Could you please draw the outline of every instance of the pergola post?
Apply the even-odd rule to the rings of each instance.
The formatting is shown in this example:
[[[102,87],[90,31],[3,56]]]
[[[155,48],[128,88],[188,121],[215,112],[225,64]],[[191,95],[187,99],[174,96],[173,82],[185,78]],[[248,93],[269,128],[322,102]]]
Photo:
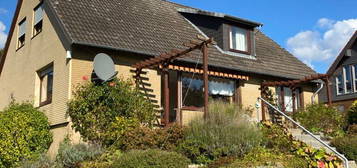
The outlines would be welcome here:
[[[326,89],[327,97],[328,105],[331,106],[332,104],[331,92],[330,88],[330,84],[328,76],[326,77],[325,78]]]
[[[164,87],[163,85],[164,89],[164,122],[165,126],[168,126],[169,122],[170,107],[169,86],[169,73],[167,65],[164,65],[163,71],[164,81]]]
[[[204,74],[203,72],[204,82],[204,119],[207,119],[208,115],[209,107],[209,93],[208,75],[208,50],[207,43],[203,43],[202,47],[203,59],[203,68]]]
[[[296,101],[296,92],[295,94],[296,88],[294,87],[291,88],[292,92],[292,101],[293,105],[292,103],[293,107],[293,115],[296,111],[297,104],[295,103]]]
[[[266,121],[266,105],[262,100],[261,103],[261,107],[262,117],[262,121]],[[266,99],[266,85],[265,87],[262,83],[261,86],[261,97],[264,99]]]
[[[281,110],[281,111],[285,113],[285,98],[284,87],[282,86],[279,88],[281,89],[280,93],[281,107],[282,105]]]

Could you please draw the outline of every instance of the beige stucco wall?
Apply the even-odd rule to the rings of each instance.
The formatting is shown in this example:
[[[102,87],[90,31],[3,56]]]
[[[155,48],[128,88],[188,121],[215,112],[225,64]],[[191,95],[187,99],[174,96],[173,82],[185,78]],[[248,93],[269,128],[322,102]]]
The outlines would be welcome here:
[[[17,50],[16,43],[17,45],[18,26],[15,26],[14,33],[9,48],[2,73],[0,77],[0,109],[1,109],[8,105],[11,100],[11,97],[14,97],[16,101],[28,101],[33,102],[37,107],[39,103],[39,79],[37,73],[37,71],[53,62],[54,66],[54,80],[52,104],[42,107],[41,110],[45,110],[51,124],[53,125],[62,123],[68,120],[65,119],[66,103],[68,99],[69,77],[69,67],[66,61],[66,52],[47,16],[44,16],[43,25],[43,31],[35,37],[32,38],[33,9],[41,2],[38,0],[32,0],[30,1],[24,1],[18,17],[17,24],[26,17],[26,35],[25,46]]]
[[[241,86],[241,90],[242,104],[243,108],[253,108],[254,110],[251,117],[257,119],[261,120],[262,118],[261,109],[258,109],[258,112],[255,106],[258,98],[261,94],[259,88],[260,90],[260,82],[259,80],[251,77],[249,81],[245,81],[243,86]],[[258,114],[259,112],[259,116]]]
[[[66,51],[56,33],[46,14],[44,15],[43,22],[43,29],[41,33],[34,37],[32,35],[33,10],[40,2],[40,0],[24,0],[16,24],[26,17],[26,36],[25,45],[21,48],[17,50],[17,46],[18,26],[15,26],[14,34],[11,40],[4,66],[0,78],[0,111],[10,103],[12,96],[17,102],[28,101],[34,103],[35,106],[39,106],[39,93],[40,83],[37,71],[53,62],[54,74],[53,95],[51,104],[39,108],[44,111],[48,117],[51,126],[58,125],[51,130],[54,136],[54,141],[50,149],[49,153],[53,154],[57,152],[58,146],[65,136],[75,134],[67,125],[68,120],[65,116],[66,108],[67,108],[66,104],[69,98],[69,91],[70,83],[69,81],[70,61],[66,59]],[[79,140],[78,134],[72,137]]]

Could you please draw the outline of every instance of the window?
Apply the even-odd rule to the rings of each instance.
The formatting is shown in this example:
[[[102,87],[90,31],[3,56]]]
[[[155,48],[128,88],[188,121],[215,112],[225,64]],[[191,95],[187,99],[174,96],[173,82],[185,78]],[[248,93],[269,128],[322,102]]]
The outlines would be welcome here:
[[[230,50],[247,53],[249,53],[250,48],[249,45],[249,33],[250,31],[246,29],[241,28],[232,26],[230,30]]]
[[[346,93],[351,93],[352,91],[352,87],[351,72],[351,67],[349,66],[344,66],[343,69],[344,77],[345,93],[348,94]]]
[[[52,101],[53,83],[53,66],[51,66],[43,70],[38,73],[40,81],[40,90],[39,88],[40,94],[39,93],[40,97],[39,103],[40,101],[40,106],[43,106],[51,103]]]
[[[20,48],[25,45],[25,41],[26,29],[26,18],[24,19],[19,23],[18,28],[18,43],[17,48]]]
[[[198,78],[192,78],[192,76],[187,74],[183,74],[182,79],[182,101],[183,107],[187,107],[202,108],[204,105],[204,93],[203,84],[204,86],[203,80],[202,80]],[[235,91],[235,82],[230,80],[218,78],[210,78],[209,85],[209,96],[210,100],[217,100],[227,102],[233,102],[233,98]]]
[[[354,92],[357,92],[357,71],[356,73],[357,69],[357,64],[355,65],[353,65],[352,70],[352,77],[354,88]]]
[[[342,75],[341,73],[337,75],[336,80],[336,91],[337,95],[342,95],[340,94],[344,93],[344,88],[342,80],[343,80]]]
[[[287,87],[284,87],[284,99],[285,111],[289,112],[293,112],[293,103],[295,103],[295,109],[297,110],[300,106],[300,89],[296,89],[295,92],[295,102],[293,102],[293,93],[291,89]],[[278,98],[279,104],[283,103],[281,101],[280,93],[281,95],[281,88],[279,87],[276,88],[276,93]]]
[[[38,5],[34,10],[34,21],[33,25],[34,23],[33,32],[33,36],[35,36],[41,32],[42,32],[43,20],[43,5],[42,3]]]

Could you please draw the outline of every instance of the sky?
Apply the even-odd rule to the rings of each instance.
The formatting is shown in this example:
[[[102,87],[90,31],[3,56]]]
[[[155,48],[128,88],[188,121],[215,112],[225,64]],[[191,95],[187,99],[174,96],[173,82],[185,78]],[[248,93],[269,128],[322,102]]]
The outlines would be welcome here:
[[[320,73],[325,73],[328,68],[340,51],[357,28],[357,14],[356,10],[357,4],[357,0],[248,0],[191,0],[171,0],[171,1],[197,8],[210,11],[219,12],[262,23],[261,31],[267,35],[302,61]],[[0,0],[0,47],[4,46],[16,5],[16,0]]]

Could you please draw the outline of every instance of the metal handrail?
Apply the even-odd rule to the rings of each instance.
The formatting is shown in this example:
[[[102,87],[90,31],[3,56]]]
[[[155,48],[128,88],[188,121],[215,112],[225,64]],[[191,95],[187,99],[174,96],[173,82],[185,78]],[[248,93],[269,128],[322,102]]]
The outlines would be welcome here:
[[[342,159],[344,163],[346,168],[349,168],[349,162],[347,158],[343,155],[338,152],[330,146],[324,142],[308,130],[295,121],[290,117],[271,104],[267,101],[260,97],[258,97],[258,101],[260,100],[262,101],[274,109],[286,118],[292,122],[307,133],[319,142],[329,149],[334,153],[341,159]]]

